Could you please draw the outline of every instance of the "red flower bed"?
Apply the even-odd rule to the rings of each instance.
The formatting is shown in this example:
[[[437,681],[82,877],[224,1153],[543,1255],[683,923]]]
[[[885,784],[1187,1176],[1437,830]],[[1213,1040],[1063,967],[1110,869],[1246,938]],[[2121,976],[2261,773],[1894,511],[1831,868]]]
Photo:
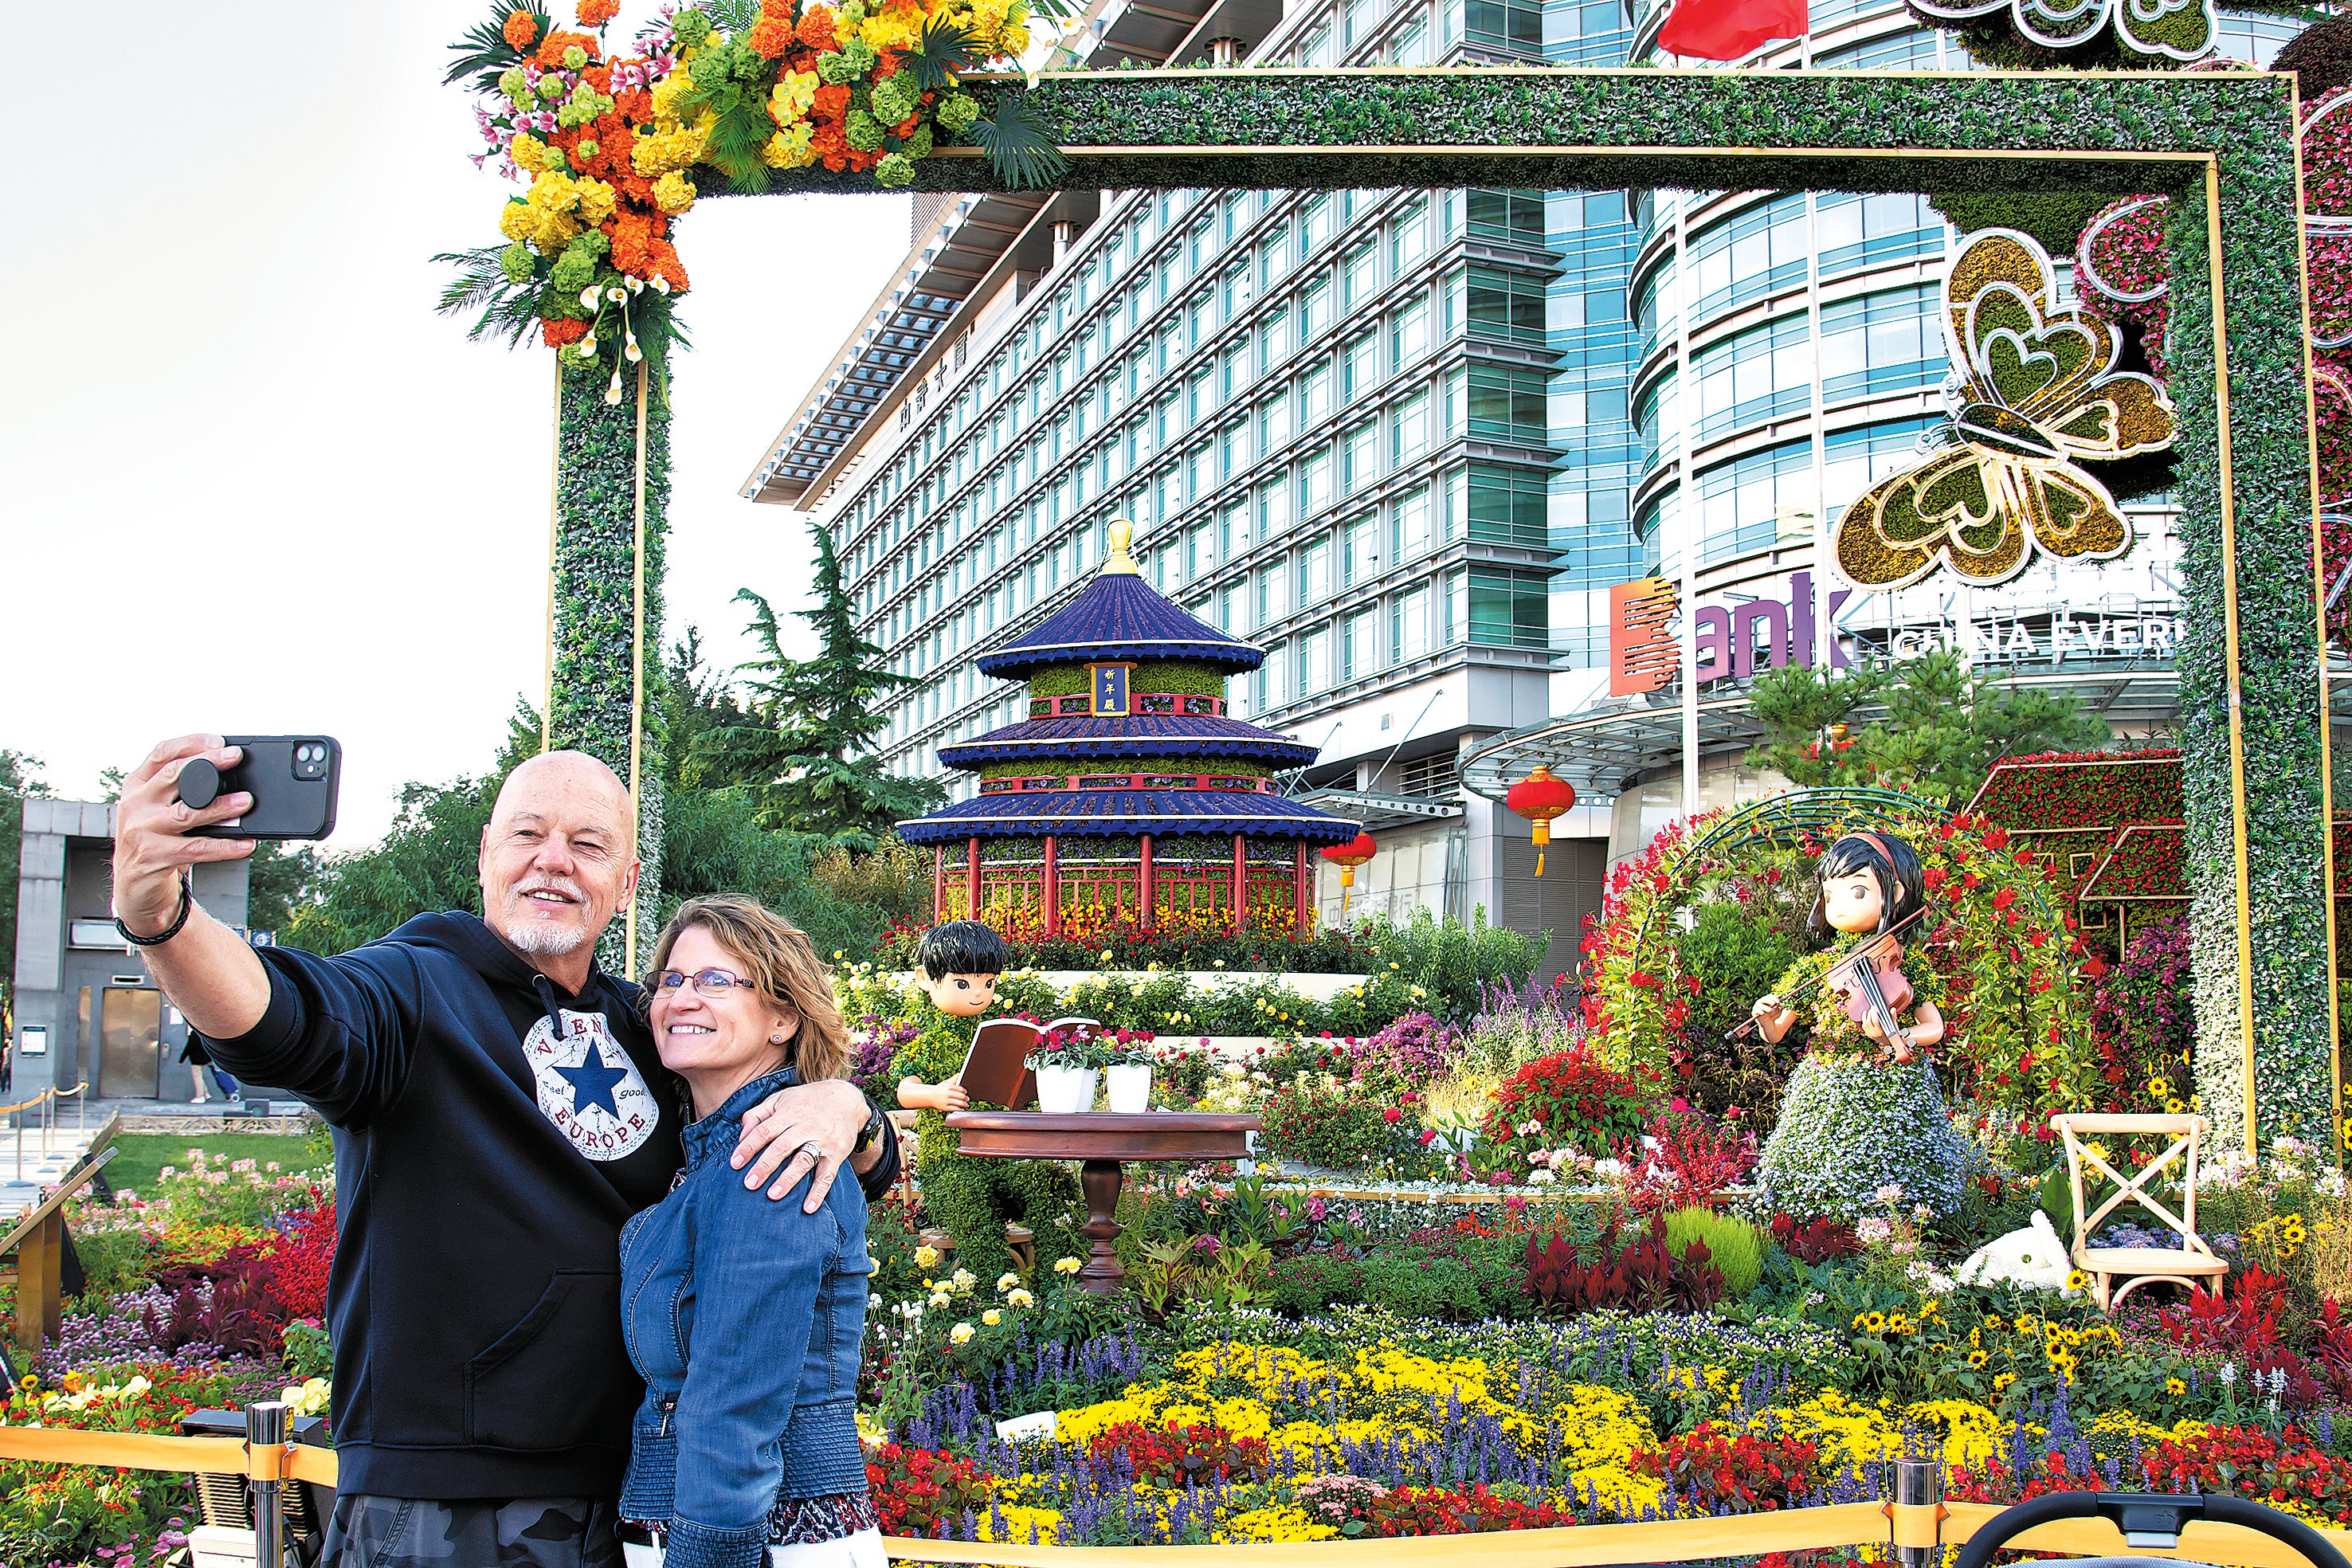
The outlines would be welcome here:
[[[1495,1142],[1517,1145],[1530,1138],[1547,1149],[1572,1143],[1598,1158],[1644,1131],[1649,1104],[1655,1099],[1661,1079],[1654,1068],[1638,1066],[1630,1073],[1618,1071],[1584,1048],[1575,1047],[1527,1062],[1495,1093],[1486,1135]],[[1538,1124],[1538,1131],[1523,1136],[1518,1130],[1530,1122]]]
[[[282,1306],[287,1319],[324,1319],[328,1279],[337,1246],[337,1211],[332,1200],[292,1216],[292,1228],[270,1258],[269,1289]]]
[[[1691,1433],[1675,1436],[1659,1447],[1635,1449],[1627,1465],[1633,1473],[1659,1479],[1679,1496],[1695,1495],[1714,1511],[1752,1512],[1775,1510],[1791,1506],[1810,1487],[1818,1458],[1816,1445],[1801,1439],[1762,1438],[1748,1433],[1727,1434],[1704,1422]]]
[[[1362,1533],[1385,1537],[1410,1537],[1559,1527],[1577,1524],[1576,1517],[1549,1501],[1535,1505],[1492,1494],[1483,1483],[1465,1491],[1415,1488],[1400,1488],[1363,1502],[1357,1512],[1366,1527]]]
[[[2217,1492],[2276,1506],[2296,1503],[2339,1523],[2352,1523],[2352,1463],[2318,1448],[2295,1425],[2275,1431],[2220,1424],[2191,1440],[2159,1439],[2139,1456],[2139,1466],[2150,1492]],[[2074,1468],[2064,1457],[2053,1450],[2021,1479],[2003,1460],[1995,1459],[1981,1468],[1954,1467],[1949,1494],[1958,1500],[2004,1504],[2058,1491],[2109,1489],[2105,1477]]]
[[[988,1508],[996,1479],[969,1460],[943,1453],[889,1443],[866,1466],[869,1488],[886,1536],[948,1538],[967,1512],[980,1513]]]
[[[1172,1422],[1161,1428],[1130,1421],[1112,1424],[1089,1444],[1089,1456],[1097,1465],[1108,1465],[1124,1457],[1136,1481],[1164,1486],[1258,1480],[1270,1474],[1271,1458],[1267,1444],[1261,1438],[1236,1436],[1212,1423],[1181,1426]]]

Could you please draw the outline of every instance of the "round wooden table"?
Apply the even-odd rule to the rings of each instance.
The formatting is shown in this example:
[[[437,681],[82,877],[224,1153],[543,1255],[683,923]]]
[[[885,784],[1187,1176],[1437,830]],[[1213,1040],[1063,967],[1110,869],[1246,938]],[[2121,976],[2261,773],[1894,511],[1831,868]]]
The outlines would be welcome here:
[[[1078,1287],[1105,1294],[1120,1289],[1126,1278],[1114,1246],[1122,1228],[1115,1217],[1126,1161],[1195,1163],[1246,1157],[1248,1133],[1261,1130],[1262,1121],[1255,1115],[1176,1112],[1117,1113],[1102,1112],[967,1111],[948,1114],[945,1124],[957,1132],[961,1152],[984,1157],[1077,1160],[1082,1163],[1081,1184],[1089,1215],[1083,1231],[1091,1242],[1090,1256],[1077,1276]]]

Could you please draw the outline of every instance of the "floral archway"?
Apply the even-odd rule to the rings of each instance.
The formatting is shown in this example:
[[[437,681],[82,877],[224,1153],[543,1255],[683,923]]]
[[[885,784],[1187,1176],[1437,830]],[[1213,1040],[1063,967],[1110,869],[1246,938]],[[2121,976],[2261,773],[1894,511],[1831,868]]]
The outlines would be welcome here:
[[[2090,989],[2105,964],[2047,894],[2063,882],[2063,871],[1977,817],[1952,815],[1910,796],[1880,790],[1805,790],[1671,826],[1611,875],[1603,909],[1584,935],[1585,1016],[1601,1053],[1617,1065],[1646,1064],[1695,1089],[1721,1035],[1772,982],[1770,956],[1797,945],[1757,942],[1755,932],[1795,932],[1813,899],[1812,865],[1829,844],[1847,831],[1875,830],[1900,834],[1920,855],[1930,910],[1904,972],[1945,1014],[1951,1034],[1937,1056],[1958,1091],[2027,1120],[2097,1103],[2107,1086],[2090,1022]],[[1757,964],[1716,966],[1701,958],[1709,905],[1731,917],[1722,923],[1745,932]],[[1711,995],[1709,982],[1740,973],[1758,989],[1748,994]],[[1791,1058],[1803,1045],[1794,1031],[1784,1047]]]

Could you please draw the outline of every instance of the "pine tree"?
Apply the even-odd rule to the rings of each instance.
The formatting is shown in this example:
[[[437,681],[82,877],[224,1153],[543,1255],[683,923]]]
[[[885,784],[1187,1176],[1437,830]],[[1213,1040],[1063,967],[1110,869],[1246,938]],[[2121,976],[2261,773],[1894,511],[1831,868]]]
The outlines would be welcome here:
[[[1744,763],[1780,773],[1801,787],[1872,786],[1901,790],[1954,807],[1965,804],[2000,757],[2047,751],[2100,749],[2113,739],[2108,725],[2069,696],[2018,688],[1965,663],[1950,650],[1937,650],[1898,663],[1874,662],[1838,672],[1796,665],[1758,675],[1749,693],[1752,710],[1767,734],[1764,742],[1748,752]]]
[[[697,742],[712,784],[740,780],[752,789],[762,826],[824,834],[848,847],[870,849],[900,821],[944,802],[946,790],[934,779],[897,779],[884,771],[872,745],[884,728],[883,696],[919,682],[884,668],[882,648],[858,637],[843,574],[828,532],[812,523],[817,552],[816,607],[794,612],[812,625],[820,641],[816,658],[797,660],[782,651],[778,616],[767,598],[746,587],[735,596],[753,606],[750,629],[761,644],[762,655],[737,668],[748,680],[754,722],[708,730]]]

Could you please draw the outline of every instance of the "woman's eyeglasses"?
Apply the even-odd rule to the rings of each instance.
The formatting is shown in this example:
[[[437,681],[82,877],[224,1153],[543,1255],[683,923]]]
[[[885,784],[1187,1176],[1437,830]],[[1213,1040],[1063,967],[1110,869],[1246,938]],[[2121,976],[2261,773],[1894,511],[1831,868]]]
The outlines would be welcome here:
[[[724,997],[734,988],[757,989],[755,982],[738,977],[724,970],[712,968],[701,971],[690,976],[675,970],[665,971],[657,978],[655,990],[661,994],[671,994],[690,983],[697,993],[706,997]]]

